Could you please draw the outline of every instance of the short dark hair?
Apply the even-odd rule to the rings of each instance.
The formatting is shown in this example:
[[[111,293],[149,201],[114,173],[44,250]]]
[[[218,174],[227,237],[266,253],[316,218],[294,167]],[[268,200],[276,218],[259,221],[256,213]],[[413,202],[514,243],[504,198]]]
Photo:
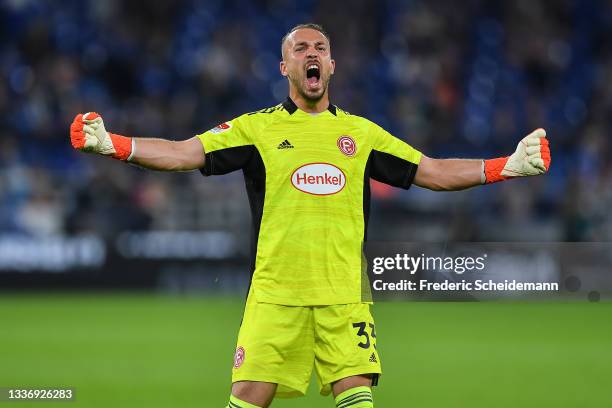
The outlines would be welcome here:
[[[302,29],[306,29],[306,28],[315,30],[321,33],[328,41],[331,46],[331,40],[329,35],[325,29],[321,25],[313,23],[302,23],[304,24],[299,24],[290,29],[283,37],[281,43],[281,56],[282,54],[282,49],[287,38],[290,34],[297,30]]]

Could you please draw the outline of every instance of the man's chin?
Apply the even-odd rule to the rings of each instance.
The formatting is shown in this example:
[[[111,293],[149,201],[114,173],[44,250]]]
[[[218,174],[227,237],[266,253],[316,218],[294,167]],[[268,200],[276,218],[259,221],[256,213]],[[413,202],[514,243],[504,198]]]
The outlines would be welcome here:
[[[302,97],[306,100],[310,102],[316,103],[322,99],[325,93],[325,88],[321,87],[320,89],[312,90],[306,89],[302,89],[301,91]]]

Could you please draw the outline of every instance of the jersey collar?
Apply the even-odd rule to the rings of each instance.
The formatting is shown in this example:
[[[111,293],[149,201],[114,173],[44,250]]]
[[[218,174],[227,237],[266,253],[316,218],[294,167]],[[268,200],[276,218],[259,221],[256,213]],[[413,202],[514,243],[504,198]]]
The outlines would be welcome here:
[[[296,105],[290,97],[287,97],[285,101],[282,104],[285,110],[291,115],[297,111],[298,109],[297,105]],[[336,113],[336,106],[330,103],[327,110],[333,114],[334,116],[338,115]]]

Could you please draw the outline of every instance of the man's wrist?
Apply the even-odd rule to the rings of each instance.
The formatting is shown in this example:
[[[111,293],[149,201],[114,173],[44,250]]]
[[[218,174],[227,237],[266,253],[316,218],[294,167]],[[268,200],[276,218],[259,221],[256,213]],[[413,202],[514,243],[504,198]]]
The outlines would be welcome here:
[[[481,160],[481,184],[486,184],[486,180],[485,165],[485,159]]]
[[[133,159],[135,154],[136,148],[136,139],[132,137],[131,140],[131,150],[130,154],[127,159],[128,162],[131,162]]]

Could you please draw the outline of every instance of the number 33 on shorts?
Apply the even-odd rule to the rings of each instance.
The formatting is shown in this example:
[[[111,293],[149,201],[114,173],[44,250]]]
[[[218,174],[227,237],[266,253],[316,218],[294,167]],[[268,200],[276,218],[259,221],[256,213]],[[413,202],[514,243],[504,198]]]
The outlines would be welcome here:
[[[357,345],[364,349],[368,349],[372,346],[376,350],[376,344],[375,324],[371,323],[362,322],[352,323],[353,328],[357,329],[357,334],[362,340]]]

